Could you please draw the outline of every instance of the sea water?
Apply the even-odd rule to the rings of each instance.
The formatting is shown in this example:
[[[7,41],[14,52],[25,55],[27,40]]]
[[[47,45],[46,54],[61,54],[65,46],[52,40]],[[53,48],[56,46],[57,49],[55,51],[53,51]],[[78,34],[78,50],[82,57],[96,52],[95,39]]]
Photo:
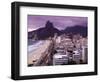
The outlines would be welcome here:
[[[39,48],[39,46],[43,45],[45,41],[41,40],[37,40],[39,41],[32,41],[30,46],[29,44],[28,47],[28,53],[30,53],[34,51]]]

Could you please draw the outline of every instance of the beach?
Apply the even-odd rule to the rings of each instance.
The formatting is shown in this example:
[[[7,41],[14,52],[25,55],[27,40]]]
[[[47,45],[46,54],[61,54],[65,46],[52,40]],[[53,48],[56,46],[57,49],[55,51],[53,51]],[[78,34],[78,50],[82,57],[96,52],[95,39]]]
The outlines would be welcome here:
[[[45,51],[47,50],[51,43],[51,41],[50,40],[46,40],[42,43],[43,44],[38,46],[40,47],[38,47],[34,50],[29,53],[28,54],[28,65],[35,64],[38,60],[39,62],[39,60],[42,56]],[[34,46],[34,45],[33,44],[33,46]]]

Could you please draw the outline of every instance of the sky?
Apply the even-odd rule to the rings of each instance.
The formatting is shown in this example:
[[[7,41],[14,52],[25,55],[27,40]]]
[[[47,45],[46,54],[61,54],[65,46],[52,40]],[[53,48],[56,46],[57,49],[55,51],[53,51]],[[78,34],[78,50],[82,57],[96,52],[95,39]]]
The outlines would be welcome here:
[[[88,20],[88,18],[86,17],[82,17],[68,16],[51,16],[47,15],[49,16],[45,15],[29,15],[28,14],[27,19],[28,33],[30,31],[36,30],[36,29],[45,27],[46,21],[48,21],[48,20],[53,23],[54,27],[60,30],[62,30],[66,28],[66,27],[78,25],[85,26],[87,26]]]

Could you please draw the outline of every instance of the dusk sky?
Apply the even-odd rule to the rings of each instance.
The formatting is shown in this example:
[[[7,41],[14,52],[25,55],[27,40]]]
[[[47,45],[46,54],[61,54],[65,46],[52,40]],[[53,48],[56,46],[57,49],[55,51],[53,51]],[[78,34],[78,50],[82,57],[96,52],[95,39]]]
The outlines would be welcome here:
[[[82,17],[68,16],[53,16],[39,15],[29,15],[27,16],[28,26],[28,32],[31,31],[36,30],[36,29],[44,27],[46,23],[47,20],[48,22],[48,20],[53,23],[54,27],[60,30],[62,30],[69,26],[81,25],[82,26],[87,26],[88,20],[88,18],[86,17]]]

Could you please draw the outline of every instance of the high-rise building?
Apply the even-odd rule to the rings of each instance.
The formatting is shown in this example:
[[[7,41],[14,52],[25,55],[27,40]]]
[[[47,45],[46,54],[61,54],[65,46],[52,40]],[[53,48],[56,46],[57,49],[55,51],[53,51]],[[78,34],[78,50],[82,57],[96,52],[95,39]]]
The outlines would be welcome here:
[[[87,63],[88,55],[88,51],[86,46],[82,46],[82,59],[83,63]]]

